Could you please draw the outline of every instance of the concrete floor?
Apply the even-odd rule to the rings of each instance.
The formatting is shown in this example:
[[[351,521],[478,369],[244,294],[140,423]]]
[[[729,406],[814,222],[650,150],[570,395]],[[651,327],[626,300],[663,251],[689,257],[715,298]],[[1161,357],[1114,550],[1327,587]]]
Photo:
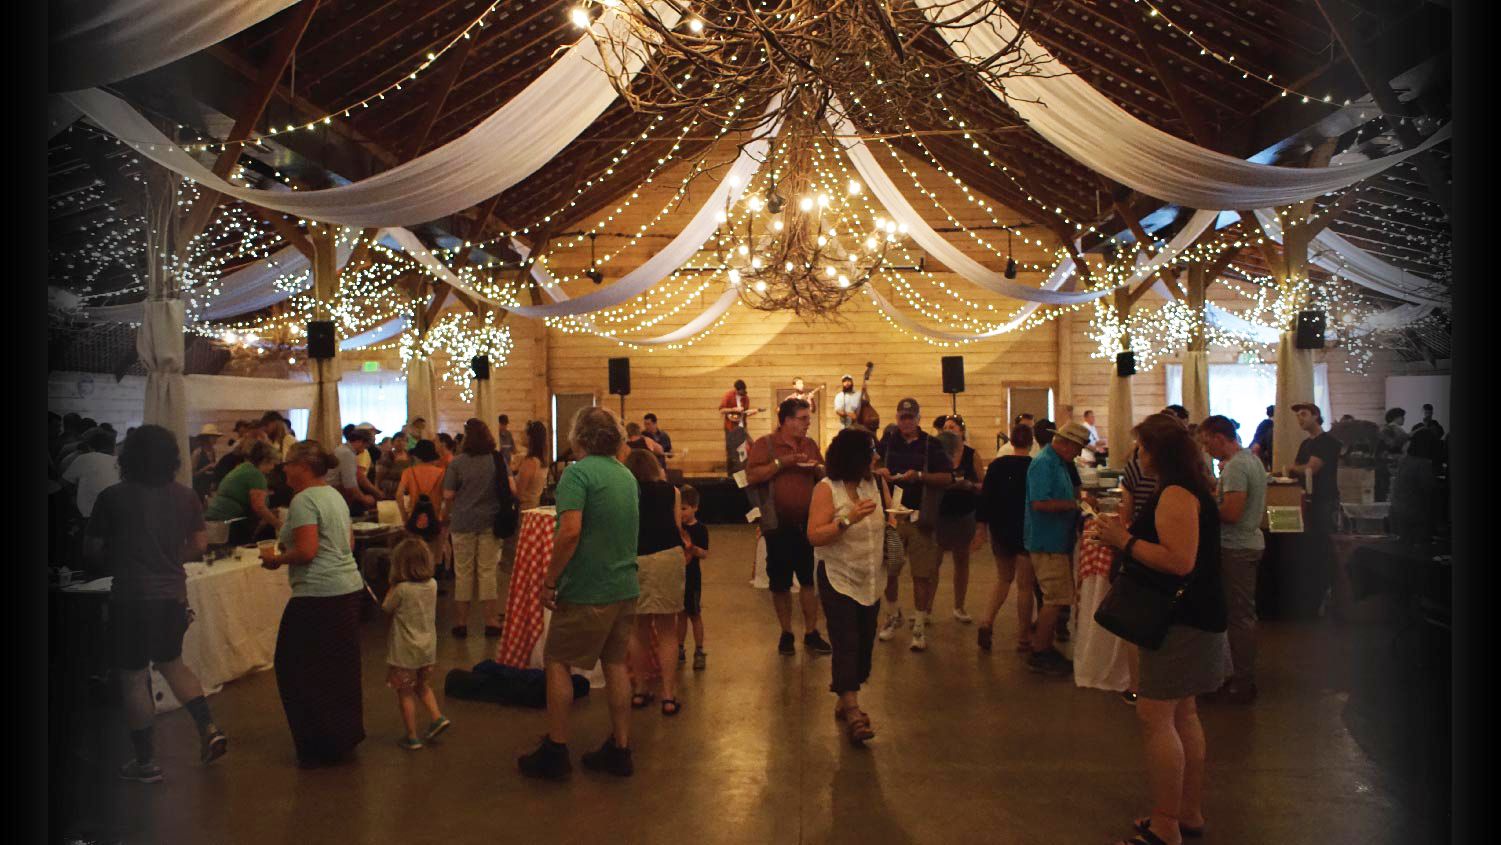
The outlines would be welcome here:
[[[669,721],[656,708],[637,712],[633,725],[636,777],[622,781],[578,769],[577,753],[597,746],[609,730],[602,689],[577,705],[573,743],[576,773],[566,785],[525,780],[516,771],[515,756],[531,749],[544,729],[542,712],[454,700],[444,706],[455,726],[439,744],[414,754],[396,747],[401,725],[392,694],[384,686],[384,629],[372,622],[365,631],[366,740],[355,764],[316,772],[298,770],[270,671],[231,683],[210,702],[232,740],[227,758],[202,768],[190,719],[180,711],[158,720],[158,747],[167,782],[152,786],[117,782],[109,776],[129,748],[118,712],[103,712],[75,737],[74,814],[78,829],[116,830],[129,842],[164,843],[598,841],[609,842],[1106,843],[1125,836],[1132,815],[1150,809],[1133,711],[1113,695],[1030,674],[1014,651],[1014,608],[1003,608],[993,655],[977,651],[974,627],[954,622],[947,565],[926,654],[909,652],[905,635],[877,646],[874,674],[862,700],[879,734],[866,750],[851,749],[831,719],[828,658],[776,654],[777,628],[766,593],[747,587],[753,536],[748,528],[717,526],[704,580],[709,666],[705,672],[684,671],[683,714]],[[1206,813],[1212,842],[1383,843],[1426,841],[1425,828],[1407,807],[1405,787],[1371,762],[1342,723],[1351,636],[1327,624],[1270,623],[1262,636],[1261,700],[1253,707],[1205,711],[1211,768]],[[440,636],[440,672],[490,657],[494,641]],[[988,552],[976,556],[969,610],[978,613],[995,579]],[[451,605],[440,607],[439,631],[447,631]]]

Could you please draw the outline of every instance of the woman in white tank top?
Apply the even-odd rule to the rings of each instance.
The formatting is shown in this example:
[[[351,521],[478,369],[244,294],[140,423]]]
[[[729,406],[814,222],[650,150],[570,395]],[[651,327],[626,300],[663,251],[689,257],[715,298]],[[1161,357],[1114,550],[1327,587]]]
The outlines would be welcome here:
[[[827,477],[815,486],[810,506],[807,536],[816,551],[818,589],[832,644],[832,689],[839,697],[834,717],[845,722],[850,741],[858,745],[875,736],[869,717],[859,706],[858,691],[871,672],[871,659],[879,618],[879,599],[886,582],[884,547],[888,495],[872,474],[875,458],[872,436],[860,429],[847,429],[837,434],[826,452]]]

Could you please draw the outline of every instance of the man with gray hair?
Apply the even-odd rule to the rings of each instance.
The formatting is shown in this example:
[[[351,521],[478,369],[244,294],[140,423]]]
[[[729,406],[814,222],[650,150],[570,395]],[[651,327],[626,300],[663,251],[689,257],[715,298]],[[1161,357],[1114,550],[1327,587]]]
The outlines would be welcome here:
[[[639,492],[635,477],[618,459],[624,440],[620,423],[609,410],[597,406],[581,409],[574,419],[569,439],[580,458],[565,470],[556,488],[557,529],[551,561],[543,579],[541,600],[553,613],[544,648],[543,660],[546,679],[548,731],[535,751],[517,760],[523,775],[559,780],[568,777],[572,770],[567,744],[568,717],[574,698],[570,667],[592,668],[598,661],[604,664],[612,733],[599,750],[581,755],[584,767],[624,777],[633,773],[629,739],[631,684],[625,660],[639,589],[636,557],[639,520]]]

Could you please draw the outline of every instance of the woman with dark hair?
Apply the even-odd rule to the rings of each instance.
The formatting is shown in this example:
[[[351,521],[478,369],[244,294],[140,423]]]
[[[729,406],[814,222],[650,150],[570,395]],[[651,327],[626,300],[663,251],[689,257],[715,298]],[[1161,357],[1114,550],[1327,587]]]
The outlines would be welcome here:
[[[437,463],[439,467],[446,470],[455,454],[458,448],[457,443],[454,437],[444,432],[437,435],[435,444],[439,457]]]
[[[857,746],[876,736],[869,717],[859,706],[858,690],[869,678],[879,619],[880,597],[885,587],[887,573],[883,557],[889,493],[873,476],[877,454],[871,434],[859,428],[840,430],[831,442],[826,457],[826,477],[815,485],[810,505],[807,534],[816,551],[818,592],[826,618],[832,650],[832,690],[838,697],[834,718],[845,722],[848,741]]]
[[[447,536],[438,509],[443,487],[444,469],[438,464],[440,457],[434,441],[423,439],[408,451],[414,464],[403,472],[394,495],[401,521],[411,531],[412,516],[419,510],[425,511],[434,525],[421,533],[413,534],[426,542],[438,562],[447,560]],[[455,636],[462,635],[455,629]]]
[[[684,609],[686,573],[679,491],[665,479],[661,469],[650,451],[631,449],[624,462],[636,479],[639,487],[637,562],[640,593],[636,608],[636,623],[631,641],[635,690],[632,699],[633,707],[644,707],[654,698],[647,688],[650,669],[652,640],[655,635],[655,654],[661,673],[661,710],[664,715],[676,715],[682,708],[676,698],[677,680],[677,617]]]
[[[317,441],[299,442],[288,450],[283,469],[294,494],[277,548],[267,543],[260,548],[263,567],[273,570],[286,566],[292,593],[279,626],[274,662],[279,692],[294,742],[299,766],[308,767],[343,762],[364,737],[361,691],[360,613],[365,587],[352,552],[351,518],[344,497],[326,483],[325,477],[338,460]]]
[[[988,653],[992,648],[994,619],[1005,601],[1014,580],[1017,589],[1018,638],[1016,651],[1031,653],[1030,636],[1033,621],[1035,576],[1024,544],[1023,531],[1026,509],[1026,481],[1034,438],[1033,428],[1017,423],[1011,430],[1009,440],[1011,452],[992,461],[987,468],[976,508],[976,519],[981,531],[988,533],[998,575],[978,631],[978,646]]]
[[[516,494],[522,509],[531,509],[540,506],[540,499],[547,480],[547,428],[541,421],[531,420],[526,425],[524,432],[525,453],[521,458],[515,479]]]
[[[276,465],[276,456],[271,444],[262,440],[251,440],[246,444],[244,461],[225,475],[204,514],[205,518],[212,521],[231,522],[228,541],[238,545],[249,542],[261,525],[266,525],[278,532],[282,523],[269,504],[269,484],[268,477]]]
[[[960,415],[945,416],[938,439],[955,469],[953,481],[947,489],[941,501],[935,539],[938,546],[939,565],[946,552],[952,555],[954,566],[953,578],[954,598],[953,618],[962,623],[969,624],[974,620],[965,612],[971,552],[979,547],[976,515],[977,497],[981,480],[976,464],[976,451],[965,443],[966,431],[963,419]]]
[[[457,639],[467,636],[470,603],[476,596],[484,605],[484,628],[487,638],[501,635],[501,614],[497,573],[501,544],[494,532],[494,521],[502,506],[498,484],[514,484],[496,449],[496,443],[486,423],[476,417],[465,422],[462,454],[454,456],[442,478],[444,506],[441,520],[448,523],[453,548],[455,617],[452,633]]]
[[[196,722],[201,740],[201,759],[207,764],[227,750],[227,738],[214,724],[199,680],[181,659],[182,642],[190,621],[184,561],[201,553],[207,544],[200,500],[193,490],[173,481],[182,460],[175,435],[163,427],[145,424],[127,435],[118,458],[121,481],[100,492],[88,526],[90,558],[98,559],[107,553],[113,570],[109,610],[115,666],[119,674],[135,757],[118,772],[121,778],[154,784],[164,778],[154,761],[153,728],[155,705],[151,695],[149,668],[154,666]]]
[[[1121,576],[1157,583],[1162,590],[1182,590],[1171,611],[1171,624],[1163,643],[1156,649],[1140,648],[1137,716],[1142,727],[1153,802],[1152,814],[1135,822],[1137,835],[1128,841],[1132,845],[1173,844],[1203,831],[1203,783],[1205,767],[1205,737],[1197,714],[1196,695],[1217,691],[1230,672],[1227,634],[1227,608],[1221,582],[1219,517],[1197,444],[1181,423],[1163,415],[1153,415],[1134,428],[1142,470],[1158,479],[1158,490],[1128,529],[1118,518],[1103,517],[1093,521],[1092,537],[1124,552],[1126,570]]]

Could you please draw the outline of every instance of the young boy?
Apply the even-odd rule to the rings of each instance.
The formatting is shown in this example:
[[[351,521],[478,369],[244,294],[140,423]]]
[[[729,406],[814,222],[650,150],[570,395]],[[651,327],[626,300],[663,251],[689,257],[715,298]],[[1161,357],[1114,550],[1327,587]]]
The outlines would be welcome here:
[[[679,617],[677,627],[679,643],[679,663],[686,662],[685,642],[688,625],[691,620],[695,645],[693,670],[703,670],[706,666],[706,653],[703,648],[704,640],[704,630],[701,615],[702,577],[699,561],[708,558],[709,536],[706,526],[695,519],[700,500],[697,489],[685,484],[681,489],[681,516],[688,545],[684,547],[686,562],[684,611]]]

